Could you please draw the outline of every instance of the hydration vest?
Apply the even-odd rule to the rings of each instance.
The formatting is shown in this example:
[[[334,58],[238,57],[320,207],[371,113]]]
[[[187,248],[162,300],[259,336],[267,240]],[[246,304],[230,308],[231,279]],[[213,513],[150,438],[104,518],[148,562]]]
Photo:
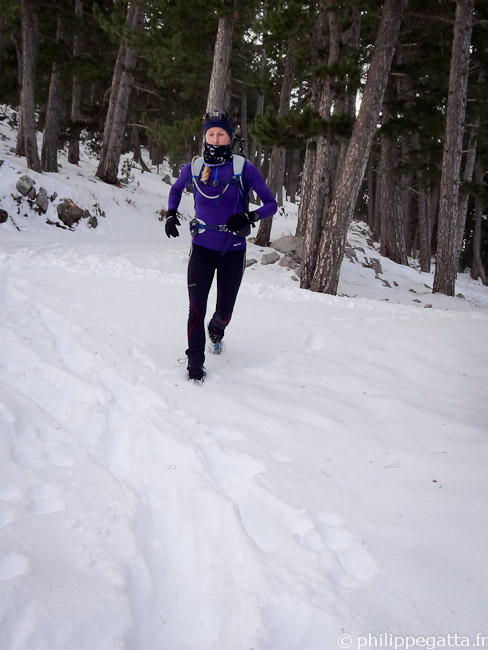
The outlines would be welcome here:
[[[245,210],[248,210],[248,194],[245,188],[243,180],[243,169],[245,161],[245,157],[239,154],[232,154],[233,175],[228,181],[221,192],[215,196],[207,195],[198,184],[198,180],[205,163],[203,156],[194,157],[191,164],[192,183],[194,198],[197,190],[204,198],[211,200],[220,199],[225,193],[231,184],[237,184],[239,192],[243,201]],[[206,230],[214,230],[224,232],[228,232],[229,236],[221,253],[222,256],[227,252],[230,247],[234,235],[245,237],[250,234],[251,226],[247,225],[237,233],[230,232],[225,225],[208,225],[195,217],[190,223],[190,231],[193,237]]]
[[[233,175],[218,195],[214,196],[207,195],[202,189],[197,182],[204,166],[204,160],[203,156],[197,156],[193,158],[191,165],[191,169],[193,192],[198,191],[204,198],[211,200],[219,199],[227,190],[231,184],[237,183],[238,185],[239,192],[245,203],[246,203],[246,191],[244,185],[242,173],[245,161],[245,157],[239,154],[232,154],[233,171]]]

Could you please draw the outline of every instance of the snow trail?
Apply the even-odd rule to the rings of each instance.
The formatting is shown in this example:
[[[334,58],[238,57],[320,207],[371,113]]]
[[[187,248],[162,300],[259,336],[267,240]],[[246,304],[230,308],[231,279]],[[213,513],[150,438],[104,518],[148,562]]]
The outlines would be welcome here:
[[[327,571],[320,580],[314,574],[319,565],[336,574],[340,569],[336,556],[322,540],[319,524],[302,508],[294,508],[274,494],[263,479],[269,469],[261,458],[232,448],[232,438],[246,439],[227,430],[214,432],[180,407],[172,409],[159,394],[167,391],[168,373],[147,356],[147,346],[130,334],[120,320],[104,320],[111,337],[101,341],[87,325],[97,312],[69,299],[69,283],[54,296],[21,278],[30,256],[17,256],[17,269],[2,286],[2,302],[20,317],[17,329],[2,327],[1,337],[8,344],[3,382],[12,402],[19,402],[19,412],[28,413],[24,422],[11,417],[10,456],[17,470],[37,471],[38,478],[34,484],[25,476],[22,482],[32,486],[24,491],[26,531],[49,541],[49,530],[39,517],[69,510],[69,525],[55,545],[73,549],[69,564],[93,568],[105,582],[103,602],[122,597],[134,623],[119,633],[129,648],[158,648],[162,638],[172,648],[244,647],[247,643],[258,643],[263,627],[275,629],[272,643],[301,643],[314,629],[317,640],[337,636],[336,624],[321,613],[334,605],[327,593]],[[15,551],[4,558],[3,580],[28,572],[29,556]],[[83,476],[98,477],[96,489],[101,502],[89,512],[77,512],[77,495],[89,501]],[[83,295],[83,281],[91,276],[92,264],[82,272],[70,263],[69,275],[77,274],[77,301]],[[304,596],[315,589],[320,596],[314,607],[305,603]],[[298,606],[299,618],[288,631],[287,618]],[[191,388],[179,379],[178,389],[192,399]],[[59,264],[49,255],[40,264],[49,275],[49,261]],[[98,546],[97,533],[106,537],[107,551]],[[119,264],[116,272],[126,280],[127,268]],[[340,549],[356,546],[351,535]],[[187,618],[200,622],[188,630]],[[117,296],[112,296],[111,308],[117,307]],[[350,564],[347,572],[362,574]],[[155,280],[150,272],[145,282]],[[275,596],[269,598],[270,584]]]

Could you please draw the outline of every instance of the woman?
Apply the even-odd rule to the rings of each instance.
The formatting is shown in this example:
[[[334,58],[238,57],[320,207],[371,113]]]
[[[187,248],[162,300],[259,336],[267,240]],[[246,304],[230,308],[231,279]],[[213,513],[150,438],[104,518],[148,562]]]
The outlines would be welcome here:
[[[184,189],[193,182],[196,218],[189,224],[193,237],[188,267],[188,285],[190,309],[188,323],[188,379],[201,382],[205,379],[205,330],[204,321],[209,293],[216,271],[217,275],[217,291],[216,308],[207,327],[211,344],[210,352],[220,353],[225,329],[230,321],[245,267],[246,234],[250,232],[250,225],[263,218],[271,217],[277,210],[276,201],[256,167],[247,160],[244,164],[241,177],[236,171],[236,160],[241,157],[232,155],[233,124],[227,114],[217,108],[204,117],[203,127],[204,141],[203,163],[200,170],[197,162],[185,164],[170,191],[165,229],[167,237],[177,237],[179,222],[177,212]],[[248,208],[248,194],[251,189],[257,193],[263,204],[258,210],[250,212]]]

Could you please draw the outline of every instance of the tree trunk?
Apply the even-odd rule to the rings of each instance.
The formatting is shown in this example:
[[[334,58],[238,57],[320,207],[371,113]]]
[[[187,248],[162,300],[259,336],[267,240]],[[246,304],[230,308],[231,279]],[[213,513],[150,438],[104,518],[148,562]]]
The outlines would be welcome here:
[[[470,137],[469,136],[468,149],[463,176],[463,181],[468,184],[472,181],[477,153],[477,149],[478,137],[480,129],[480,112],[478,102],[475,103],[474,115],[471,120]],[[460,208],[458,228],[458,257],[461,255],[467,212],[469,196],[467,192],[464,192],[460,202]],[[479,68],[477,85],[479,89],[485,85],[486,73],[484,68]],[[485,51],[488,52],[488,47]]]
[[[157,169],[157,174],[159,174],[160,166],[163,162],[164,158],[161,145],[153,139],[149,137],[149,142],[148,144],[150,160],[152,165],[156,165]]]
[[[347,61],[354,53],[358,53],[360,43],[361,25],[361,11],[359,3],[354,2],[346,14],[345,26],[343,15],[339,16],[334,13],[330,13],[330,31],[336,33],[334,40],[340,39],[337,47],[340,52],[339,56]],[[333,114],[348,116],[354,121],[356,114],[357,91],[347,83],[343,83],[339,74],[334,85]],[[336,135],[331,139],[330,146],[329,173],[330,177],[330,189],[329,194],[332,196],[348,146],[349,137]],[[323,207],[328,210],[328,204]],[[325,213],[322,219],[324,221]]]
[[[408,265],[406,249],[400,187],[398,175],[398,164],[396,148],[396,142],[390,137],[383,135],[381,139],[381,157],[380,196],[380,232],[381,254],[399,264]],[[386,107],[384,107],[383,119],[387,121],[391,117]]]
[[[113,184],[117,182],[118,170],[127,116],[130,95],[133,83],[132,71],[136,63],[136,55],[132,49],[122,44],[120,48],[115,66],[108,111],[106,119],[102,149],[96,176],[107,183]],[[144,17],[144,10],[131,3],[128,13],[126,23],[131,29],[142,29]]]
[[[283,171],[286,152],[283,147],[273,146],[271,156],[267,178],[267,184],[273,194],[277,200],[278,206],[283,204],[282,198],[283,176]],[[272,217],[259,221],[259,227],[255,242],[259,246],[269,246],[272,226]]]
[[[19,100],[18,126],[17,130],[16,149],[16,155],[20,157],[25,156],[25,142],[24,119],[22,113],[22,89],[23,67],[24,66],[22,48],[18,43],[18,39],[14,39],[11,35],[11,39],[15,46],[16,50],[18,66],[18,84],[21,92]]]
[[[286,183],[285,181],[286,192],[289,198],[289,201],[294,204],[296,203],[296,197],[298,190],[299,169],[300,163],[300,150],[297,149],[292,151],[288,161],[288,168],[285,175]]]
[[[359,191],[361,185],[375,132],[402,18],[406,0],[385,0],[383,7],[382,17],[371,61],[360,109],[341,168],[321,239],[319,253],[310,288],[314,291],[332,294],[336,294],[339,280],[340,268],[344,253],[348,229],[352,218]]]
[[[132,124],[132,139],[133,157],[133,161],[137,163],[141,166],[143,172],[150,172],[149,168],[146,164],[142,156],[142,152],[141,148],[140,139],[139,126],[136,124]]]
[[[417,170],[414,182],[418,188],[417,199],[417,229],[418,241],[416,242],[418,246],[420,268],[422,272],[430,273],[432,254],[432,239],[433,227],[437,210],[437,199],[438,193],[431,181],[427,179],[428,170],[425,177],[421,170]],[[416,132],[413,137],[413,144],[415,155],[419,155],[420,149],[420,136]],[[427,159],[424,166],[427,171],[430,166],[430,160]]]
[[[381,173],[381,158],[379,154],[377,161],[376,168],[376,172],[374,178],[374,195],[373,218],[373,239],[378,242],[380,238],[380,226],[381,218],[380,207],[381,203],[380,199],[381,181],[380,183]]]
[[[301,288],[310,288],[314,271],[316,266],[319,247],[323,227],[322,216],[326,199],[329,193],[330,183],[329,173],[330,165],[330,143],[327,136],[319,136],[316,149],[316,155],[309,207],[309,216],[307,223],[304,239],[303,255],[301,271]]]
[[[19,111],[19,126],[16,151],[17,155],[26,155],[27,167],[41,173],[41,165],[37,146],[35,112],[35,99],[34,95],[36,62],[38,43],[38,19],[35,0],[21,0],[22,46],[22,82]]]
[[[312,187],[315,169],[316,151],[316,140],[308,139],[306,146],[305,155],[303,165],[300,193],[300,199],[296,232],[296,236],[304,236],[306,232],[309,219],[309,208],[312,195]],[[318,12],[314,24],[311,40],[311,61],[313,66],[318,67],[323,61],[321,53],[324,50],[325,40],[324,36],[328,19],[327,9],[332,0],[320,0],[318,7]],[[323,91],[326,80],[323,76],[319,76],[315,80],[312,86],[312,95],[311,104],[313,108],[319,111],[321,100],[323,103]]]
[[[468,144],[468,148],[465,159],[464,170],[462,176],[462,180],[465,188],[460,197],[459,203],[457,223],[457,258],[458,264],[462,252],[468,207],[469,199],[469,192],[465,187],[472,182],[476,157],[478,132],[480,124],[480,119],[477,115],[471,127]]]
[[[250,161],[261,169],[263,153],[263,147],[260,142],[256,141],[256,145],[250,153]],[[258,95],[256,101],[255,115],[260,118],[264,113],[264,93],[261,91]],[[266,64],[266,51],[263,46],[260,49],[260,79],[264,79]]]
[[[214,52],[213,65],[209,87],[207,102],[207,112],[217,108],[227,109],[229,103],[229,93],[228,86],[230,70],[230,63],[232,51],[232,42],[234,26],[234,10],[229,15],[223,16],[219,20]]]
[[[285,148],[283,148],[278,159],[279,168],[278,169],[278,179],[276,185],[276,193],[277,203],[278,207],[283,207],[284,203],[285,181],[286,160],[287,156],[287,152]],[[270,219],[270,227],[272,223]]]
[[[305,222],[302,226],[304,233],[304,240],[300,282],[302,288],[310,288],[317,261],[318,251],[324,222],[323,215],[327,213],[331,188],[331,144],[329,135],[323,134],[317,138],[315,153],[315,159],[309,169],[312,175],[309,192],[308,204],[306,208]],[[335,11],[330,11],[328,15],[329,33],[329,52],[327,64],[331,68],[337,64],[340,58],[341,36],[338,19]],[[318,104],[318,111],[323,120],[329,120],[335,96],[333,92],[334,79],[328,75],[321,87],[321,93]],[[322,10],[326,11],[331,2],[326,2],[321,5]]]
[[[411,223],[411,206],[412,200],[413,172],[408,167],[410,155],[410,148],[406,140],[402,139],[400,152],[402,169],[399,174],[399,191],[402,219],[402,228],[405,245],[405,253],[407,257],[405,264],[408,264],[408,255],[410,254],[412,242]]]
[[[247,127],[248,118],[247,99],[247,95],[244,90],[241,95],[240,108],[240,139],[241,137],[240,146],[241,152],[247,159],[249,156],[248,130]]]
[[[306,146],[305,156],[303,165],[301,186],[300,193],[300,200],[298,212],[298,218],[296,232],[296,236],[303,237],[306,231],[308,220],[308,212],[311,198],[313,177],[315,168],[316,150],[316,143],[309,139]]]
[[[484,208],[485,206],[479,192],[475,197],[475,219],[473,237],[473,261],[471,275],[474,279],[480,278],[484,286],[488,285],[487,274],[482,261],[481,253],[482,224]],[[481,160],[478,157],[475,167],[475,182],[479,187],[483,187],[484,175],[484,168]]]
[[[17,62],[17,80],[19,89],[23,88],[22,87],[22,72],[23,66],[22,47],[21,42],[19,45],[19,39],[12,34],[10,34],[10,41],[15,49]]]
[[[5,39],[4,24],[4,20],[2,16],[0,16],[0,79],[3,78],[2,71],[2,66],[3,54]]]
[[[41,154],[41,162],[43,171],[50,172],[58,172],[57,152],[58,150],[59,122],[61,109],[61,76],[59,62],[55,60],[52,67],[48,99]],[[62,18],[58,15],[56,37],[56,44],[62,40],[64,26]]]
[[[458,261],[458,245],[457,230],[459,210],[459,186],[467,91],[474,0],[457,0],[451,61],[446,121],[446,130],[443,155],[440,195],[437,246],[437,258],[433,289],[434,293],[443,293],[450,296],[454,296]]]
[[[286,150],[282,147],[274,145],[272,149],[270,165],[267,181],[268,186],[276,198],[279,207],[283,206],[283,190]],[[289,111],[289,107],[295,72],[295,59],[294,55],[295,47],[295,42],[292,36],[288,43],[286,59],[281,87],[279,108],[278,109],[278,117],[284,117]],[[272,225],[272,218],[261,220],[255,242],[258,246],[265,246],[269,245]]]
[[[79,136],[80,138],[79,125],[82,116],[81,112],[82,88],[81,81],[78,73],[75,68],[72,81],[71,118],[71,134],[68,151],[68,161],[72,164],[78,165],[80,158]],[[82,43],[81,30],[77,29],[75,33],[73,45],[73,57],[76,65],[82,54]],[[75,14],[77,18],[81,20],[83,15],[83,0],[75,0]]]
[[[431,253],[430,246],[426,247],[426,242],[429,241],[427,223],[426,196],[426,192],[424,188],[419,188],[417,198],[417,213],[418,221],[417,230],[418,238],[419,260],[420,268],[422,272],[430,272],[430,267]]]
[[[374,226],[374,214],[375,216],[374,207],[375,185],[375,175],[373,163],[373,158],[370,154],[368,161],[366,174],[367,176],[367,194],[368,198],[367,213],[367,222],[373,236],[373,238],[375,233]]]
[[[430,188],[426,188],[420,187],[418,197],[418,238],[419,258],[420,268],[422,272],[429,273],[431,268],[432,248],[432,235],[435,216],[437,199],[436,198],[437,193]]]

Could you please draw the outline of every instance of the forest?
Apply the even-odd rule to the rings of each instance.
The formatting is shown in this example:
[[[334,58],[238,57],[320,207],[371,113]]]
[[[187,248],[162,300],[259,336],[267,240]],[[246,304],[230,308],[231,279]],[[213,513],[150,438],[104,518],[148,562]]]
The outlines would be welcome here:
[[[16,155],[26,158],[28,167],[39,172],[58,173],[58,151],[66,150],[71,164],[79,163],[81,146],[98,160],[97,176],[106,183],[119,183],[121,154],[132,153],[132,163],[150,171],[141,152],[145,149],[153,167],[167,159],[175,172],[201,149],[202,114],[217,106],[229,111],[236,127],[235,148],[257,165],[282,207],[284,198],[299,204],[297,235],[305,240],[300,286],[313,291],[335,295],[349,227],[354,218],[367,222],[382,254],[402,265],[415,265],[423,272],[435,271],[433,291],[454,296],[456,274],[463,270],[487,285],[488,245],[487,207],[488,117],[488,1],[479,0],[317,0],[309,2],[216,0],[181,2],[173,0],[64,0],[0,0],[0,119],[14,120],[17,131]],[[265,247],[272,237],[272,219],[261,222],[255,241]],[[40,151],[37,133],[43,134]]]

